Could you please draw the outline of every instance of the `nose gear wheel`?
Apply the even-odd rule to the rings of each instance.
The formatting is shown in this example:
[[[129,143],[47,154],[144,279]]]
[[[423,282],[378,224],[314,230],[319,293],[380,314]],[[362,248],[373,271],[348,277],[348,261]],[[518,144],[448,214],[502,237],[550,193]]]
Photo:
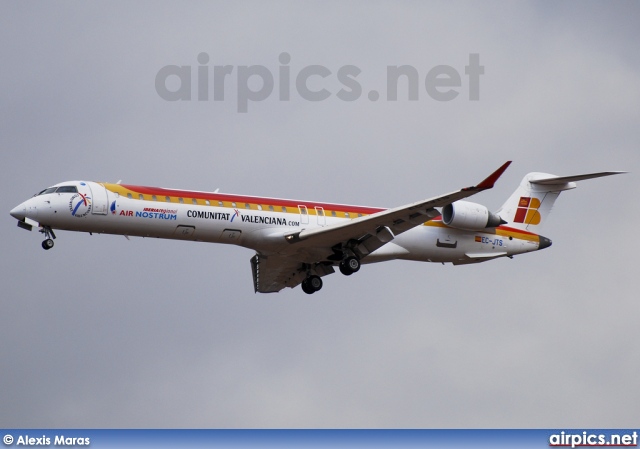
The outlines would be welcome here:
[[[43,226],[40,232],[44,234],[46,238],[42,243],[42,248],[46,250],[53,248],[54,244],[53,238],[54,239],[56,238],[55,234],[52,229],[48,226]]]

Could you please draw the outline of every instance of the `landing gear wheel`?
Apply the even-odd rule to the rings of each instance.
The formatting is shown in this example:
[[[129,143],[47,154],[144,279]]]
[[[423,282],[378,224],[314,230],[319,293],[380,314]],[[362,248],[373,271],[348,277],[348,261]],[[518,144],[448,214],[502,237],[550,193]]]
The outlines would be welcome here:
[[[339,269],[342,274],[346,276],[349,276],[354,273],[353,272],[349,270],[347,266],[343,263],[345,262],[341,262],[339,265]]]
[[[323,286],[323,282],[321,278],[317,275],[313,275],[308,278],[308,285],[315,291],[319,291],[322,287]]]
[[[301,286],[302,290],[306,293],[308,294],[312,294],[316,291],[309,285],[308,280],[309,279],[305,279],[302,283]]]
[[[301,285],[303,291],[308,294],[312,294],[322,288],[323,282],[319,276],[315,275],[311,275],[304,280]]]
[[[48,250],[54,247],[54,241],[52,240],[56,238],[52,228],[48,226],[42,226],[42,229],[40,229],[40,232],[44,234],[45,238],[45,239],[42,243],[42,245],[43,249]]]
[[[350,256],[345,259],[340,263],[339,268],[342,274],[347,275],[347,276],[359,271],[361,265],[358,259],[354,256]]]

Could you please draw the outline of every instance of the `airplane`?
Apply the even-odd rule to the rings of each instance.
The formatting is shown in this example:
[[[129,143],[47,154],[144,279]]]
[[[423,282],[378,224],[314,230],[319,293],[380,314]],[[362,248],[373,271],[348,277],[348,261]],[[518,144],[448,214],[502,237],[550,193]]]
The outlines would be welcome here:
[[[46,188],[10,211],[20,228],[31,231],[36,226],[45,237],[42,246],[46,251],[54,247],[54,229],[92,233],[184,240],[238,245],[256,251],[250,261],[255,292],[270,293],[298,286],[308,295],[318,291],[323,287],[322,277],[334,273],[337,266],[341,273],[348,276],[360,270],[362,264],[400,259],[458,265],[483,262],[544,249],[552,245],[551,239],[538,234],[560,192],[576,188],[576,181],[618,174],[626,172],[602,172],[568,176],[559,176],[535,172],[527,174],[501,208],[494,212],[482,205],[464,200],[472,195],[491,188],[511,163],[507,161],[477,185],[390,209],[240,195],[85,181],[68,181]]]

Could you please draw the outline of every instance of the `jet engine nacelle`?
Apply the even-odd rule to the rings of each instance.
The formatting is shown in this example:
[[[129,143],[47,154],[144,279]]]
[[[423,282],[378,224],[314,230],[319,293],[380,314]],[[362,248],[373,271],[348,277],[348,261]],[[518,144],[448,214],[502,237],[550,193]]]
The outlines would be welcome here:
[[[495,227],[507,223],[497,215],[491,212],[484,206],[476,203],[464,201],[457,201],[444,207],[442,213],[442,218],[444,223],[449,226],[463,230],[478,231],[487,228]]]

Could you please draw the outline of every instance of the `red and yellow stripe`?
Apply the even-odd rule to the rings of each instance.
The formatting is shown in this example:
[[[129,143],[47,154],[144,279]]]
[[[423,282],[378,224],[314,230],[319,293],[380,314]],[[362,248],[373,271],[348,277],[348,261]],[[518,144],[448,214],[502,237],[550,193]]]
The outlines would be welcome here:
[[[306,206],[308,215],[318,215],[319,209],[323,211],[325,216],[331,216],[343,218],[354,218],[375,213],[386,209],[358,206],[271,198],[208,192],[193,191],[121,184],[104,183],[105,188],[122,196],[145,201],[156,201],[166,203],[178,203],[233,208],[239,208],[247,210],[262,210],[278,212],[285,212],[282,208],[286,208],[286,213],[299,213],[299,206]]]

